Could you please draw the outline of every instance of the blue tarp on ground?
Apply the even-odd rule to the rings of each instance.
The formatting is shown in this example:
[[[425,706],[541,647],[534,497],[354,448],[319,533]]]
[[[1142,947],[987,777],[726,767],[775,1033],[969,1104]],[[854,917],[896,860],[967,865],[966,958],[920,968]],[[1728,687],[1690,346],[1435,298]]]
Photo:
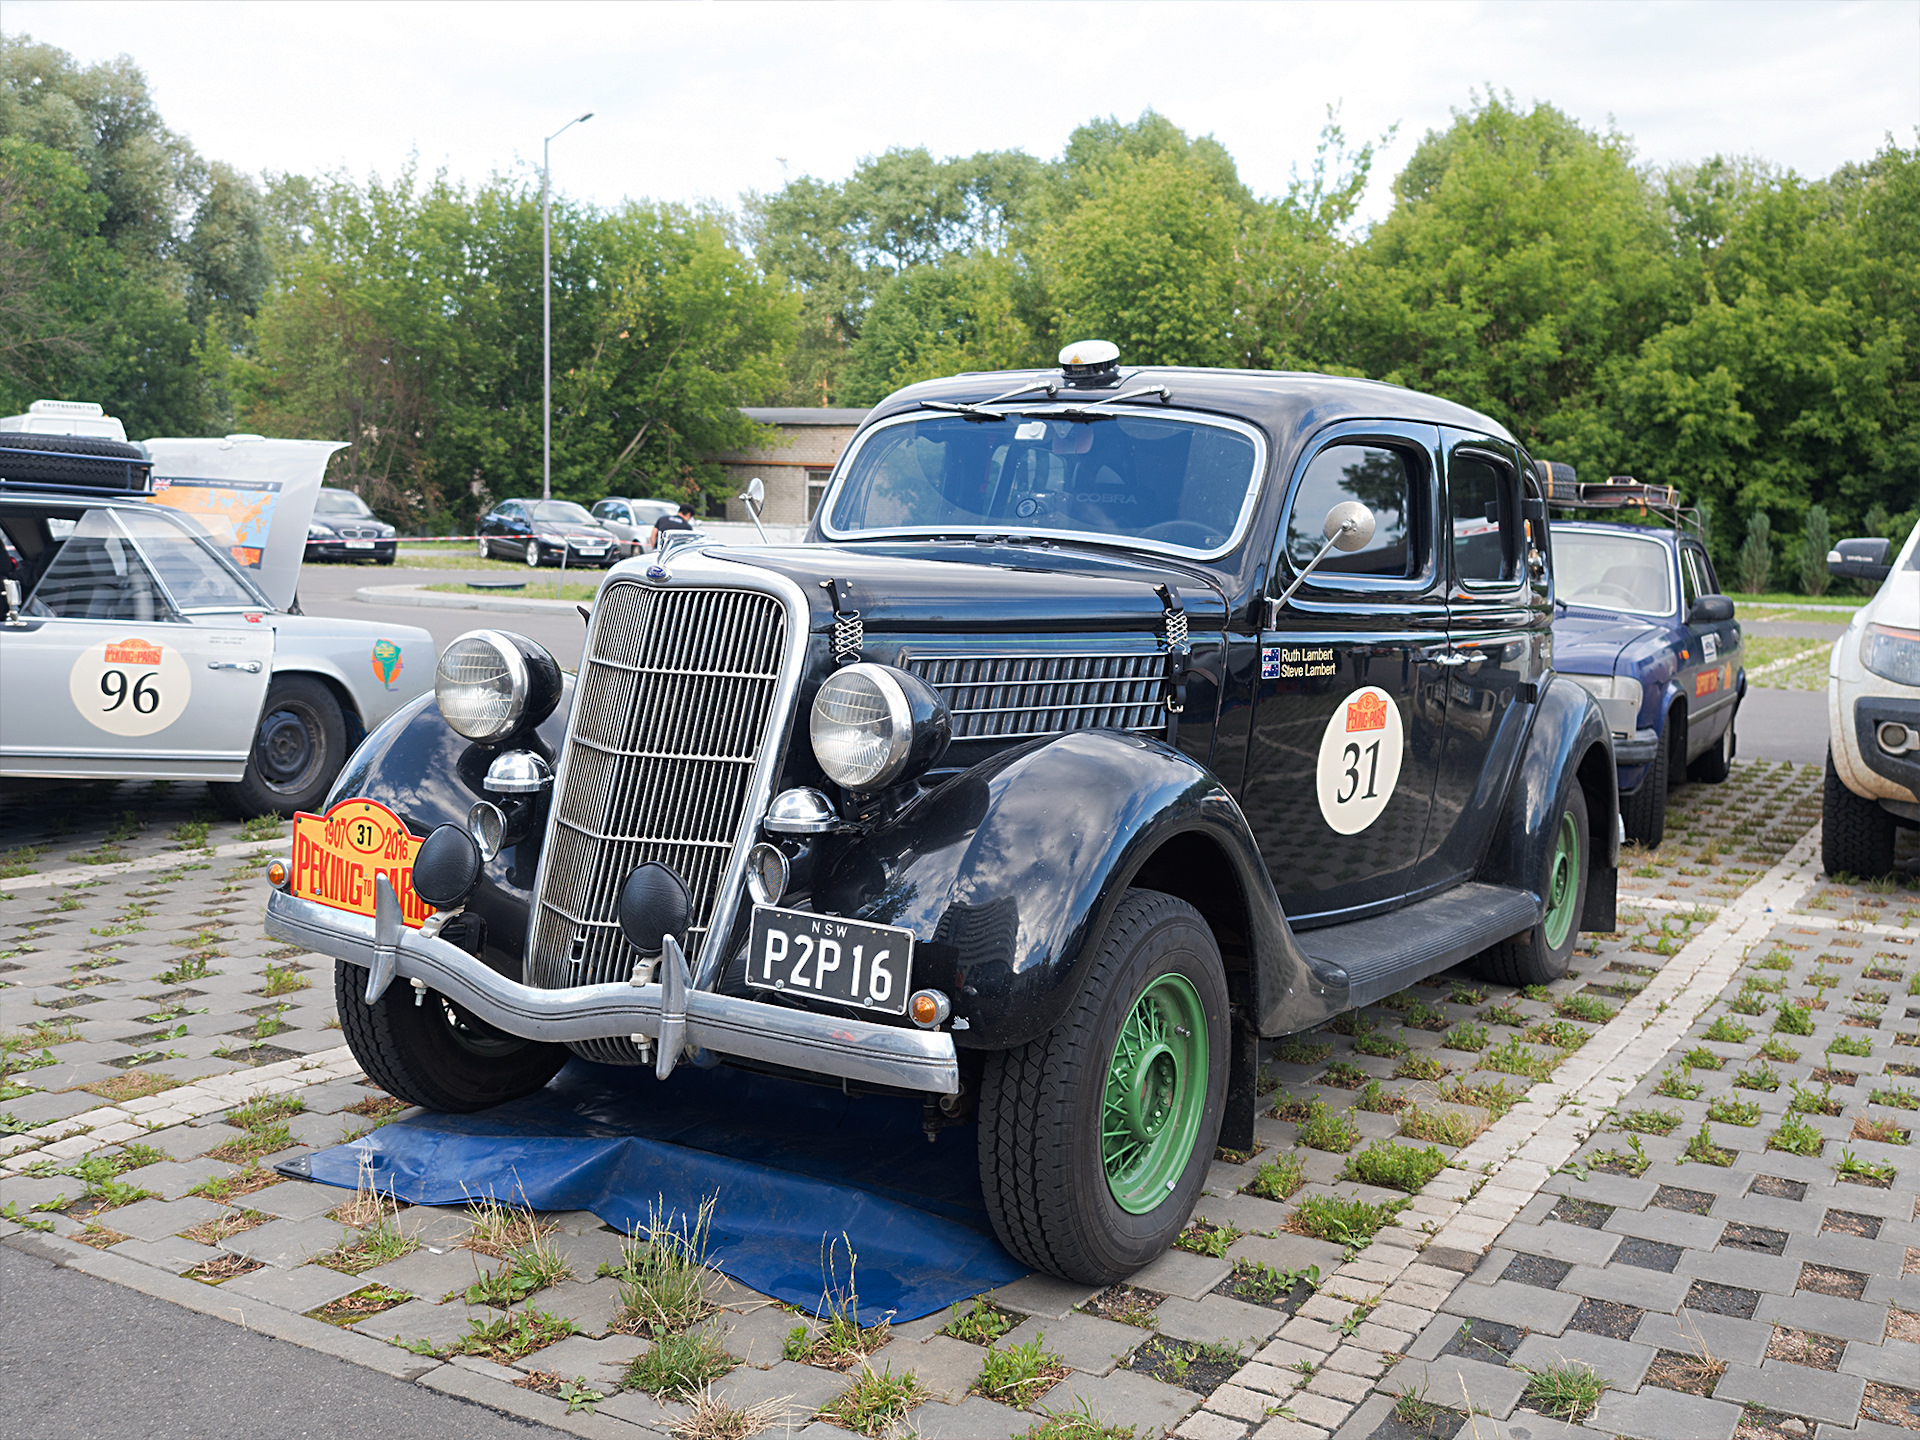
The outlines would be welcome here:
[[[585,1210],[626,1232],[646,1225],[651,1207],[686,1216],[716,1196],[709,1250],[717,1268],[756,1290],[812,1311],[822,1298],[826,1248],[838,1241],[837,1284],[846,1285],[848,1247],[857,1258],[856,1285],[863,1319],[914,1319],[1027,1273],[994,1239],[978,1186],[973,1127],[947,1128],[931,1146],[923,1136],[919,1101],[892,1097],[846,1097],[832,1090],[721,1068],[704,1071],[685,1065],[662,1084],[647,1070],[573,1061],[541,1093],[474,1115],[420,1114],[377,1129],[357,1141],[306,1156],[306,1174],[321,1182],[353,1188],[367,1164],[379,1189],[413,1204],[447,1205],[487,1196],[544,1211]]]

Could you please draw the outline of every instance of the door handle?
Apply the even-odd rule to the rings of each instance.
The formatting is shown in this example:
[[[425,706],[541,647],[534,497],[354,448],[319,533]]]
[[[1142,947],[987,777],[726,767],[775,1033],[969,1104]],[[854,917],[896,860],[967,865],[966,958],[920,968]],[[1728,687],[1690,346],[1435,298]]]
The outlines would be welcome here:
[[[1422,657],[1427,661],[1434,664],[1449,668],[1462,666],[1469,663],[1470,658],[1453,650],[1437,652],[1428,652]]]
[[[259,674],[262,668],[261,662],[255,661],[209,661],[208,668],[215,671],[224,670],[238,671],[250,674]]]

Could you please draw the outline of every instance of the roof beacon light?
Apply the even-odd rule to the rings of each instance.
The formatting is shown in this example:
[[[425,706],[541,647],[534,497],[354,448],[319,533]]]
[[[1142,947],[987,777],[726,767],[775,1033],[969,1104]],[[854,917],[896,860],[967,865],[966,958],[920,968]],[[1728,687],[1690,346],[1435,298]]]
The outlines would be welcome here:
[[[1066,385],[1070,388],[1105,388],[1117,385],[1120,379],[1118,346],[1109,341],[1090,339],[1073,343],[1063,348],[1059,357]]]

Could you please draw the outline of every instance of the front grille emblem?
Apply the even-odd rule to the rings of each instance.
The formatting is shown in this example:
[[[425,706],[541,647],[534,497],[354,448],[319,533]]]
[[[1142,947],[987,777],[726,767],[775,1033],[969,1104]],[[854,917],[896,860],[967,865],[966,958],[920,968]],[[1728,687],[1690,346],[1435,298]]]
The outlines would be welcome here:
[[[648,567],[644,574],[647,580],[657,583],[664,583],[670,580],[670,573],[664,565],[655,564]]]

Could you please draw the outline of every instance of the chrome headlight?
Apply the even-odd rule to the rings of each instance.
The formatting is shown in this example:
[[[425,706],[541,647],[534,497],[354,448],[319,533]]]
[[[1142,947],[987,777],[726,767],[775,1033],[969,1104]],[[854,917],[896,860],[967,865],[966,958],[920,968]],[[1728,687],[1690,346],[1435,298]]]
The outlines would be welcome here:
[[[524,725],[535,725],[550,714],[560,695],[560,669],[547,650],[525,637],[495,630],[477,630],[458,637],[442,652],[436,672],[435,693],[440,712],[454,730],[470,740],[486,742],[502,740]]]
[[[925,769],[944,753],[952,732],[947,708],[936,692],[915,677],[889,666],[861,663],[842,668],[824,682],[816,695],[809,725],[814,754],[828,778],[852,791],[869,792],[883,789]]]
[[[1563,672],[1564,676],[1589,692],[1598,703],[1610,730],[1616,735],[1629,736],[1635,733],[1643,696],[1643,687],[1639,681],[1630,677],[1571,674]]]

